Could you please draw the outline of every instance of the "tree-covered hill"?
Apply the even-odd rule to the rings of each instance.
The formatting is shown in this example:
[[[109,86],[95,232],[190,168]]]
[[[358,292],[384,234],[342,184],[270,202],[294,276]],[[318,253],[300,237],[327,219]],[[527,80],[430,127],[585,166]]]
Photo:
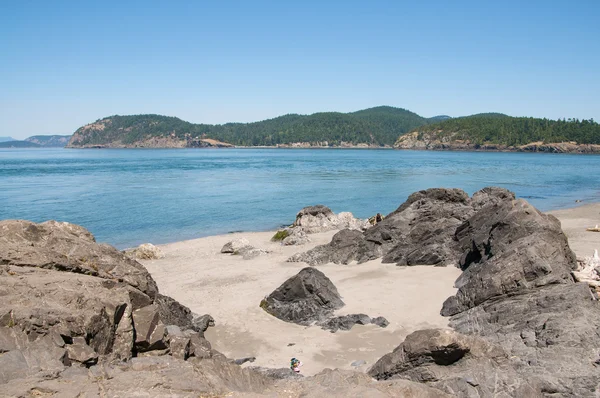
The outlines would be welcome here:
[[[229,123],[221,125],[193,124],[174,117],[155,115],[110,116],[82,127],[75,132],[68,146],[134,146],[138,143],[151,141],[159,145],[166,140],[186,140],[200,138],[210,138],[242,146],[270,146],[300,142],[315,144],[327,142],[331,146],[339,145],[343,142],[353,144],[367,144],[377,146],[391,146],[399,136],[414,128],[428,123],[428,119],[403,109],[391,107],[378,107],[351,113],[327,112],[308,115],[290,114],[254,123]]]
[[[503,114],[493,113],[487,113],[470,116],[450,119],[438,123],[434,123],[418,127],[411,132],[417,133],[417,138],[427,136],[431,139],[436,139],[441,141],[456,140],[468,141],[476,145],[493,144],[514,147],[528,144],[534,142],[552,143],[569,142],[573,141],[579,144],[600,144],[600,125],[592,119],[588,120],[571,119],[554,120],[524,117],[511,117]]]

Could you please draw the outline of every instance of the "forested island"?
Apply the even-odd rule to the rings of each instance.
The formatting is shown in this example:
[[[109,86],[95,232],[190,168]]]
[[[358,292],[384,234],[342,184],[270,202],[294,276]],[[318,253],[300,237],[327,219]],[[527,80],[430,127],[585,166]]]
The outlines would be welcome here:
[[[203,139],[209,138],[239,146],[355,146],[362,145],[374,147],[392,146],[399,136],[419,126],[439,120],[435,118],[427,119],[405,109],[383,106],[350,113],[329,112],[306,115],[290,114],[254,123],[230,123],[219,125],[193,124],[174,117],[152,115],[114,116],[98,120],[77,130],[69,143],[70,147],[193,147]]]
[[[498,113],[490,113],[454,118],[445,115],[427,118],[404,109],[384,106],[349,113],[327,112],[308,115],[290,114],[254,123],[229,123],[218,125],[189,123],[178,118],[151,114],[107,117],[79,128],[73,135],[67,146],[73,148],[122,148],[137,147],[162,148],[226,147],[236,146],[295,147],[393,147],[399,149],[542,151],[557,152],[600,152],[600,125],[592,120],[565,119],[555,120],[510,116]]]
[[[522,117],[512,117],[497,113],[487,113],[445,120],[441,122],[421,126],[407,134],[400,136],[393,147],[400,149],[453,150],[495,150],[518,151],[571,152],[596,153],[600,152],[600,125],[592,119],[588,120],[568,119],[556,120]]]

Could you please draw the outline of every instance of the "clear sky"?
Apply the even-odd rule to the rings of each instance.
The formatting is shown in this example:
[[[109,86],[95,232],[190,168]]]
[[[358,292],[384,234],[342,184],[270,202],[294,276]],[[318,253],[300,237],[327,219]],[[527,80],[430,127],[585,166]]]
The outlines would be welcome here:
[[[36,134],[70,134],[80,126],[108,115],[154,113],[175,116],[191,122],[215,123],[256,121],[288,113],[312,113],[320,111],[351,111],[381,105],[402,107],[427,117],[442,114],[456,116],[493,111],[518,116],[561,118],[573,117],[600,120],[600,0],[541,1],[306,1],[299,2],[267,1],[31,1],[0,1],[0,135],[21,138]]]

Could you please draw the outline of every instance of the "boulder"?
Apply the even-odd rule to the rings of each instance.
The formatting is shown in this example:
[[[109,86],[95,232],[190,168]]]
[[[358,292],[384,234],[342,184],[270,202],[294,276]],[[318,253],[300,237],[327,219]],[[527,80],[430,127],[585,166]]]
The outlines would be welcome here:
[[[251,247],[251,246],[248,240],[244,238],[240,238],[228,242],[222,247],[221,252],[221,253],[232,254],[238,254],[239,250],[246,247]]]
[[[231,241],[225,244],[221,250],[221,253],[228,253],[234,255],[241,255],[245,261],[256,257],[262,255],[270,253],[266,250],[256,248],[250,245],[248,240],[244,238],[240,238]]]
[[[484,207],[457,228],[455,236],[457,243],[463,251],[459,263],[464,272],[455,283],[459,289],[456,295],[445,301],[442,315],[453,315],[482,303],[491,298],[552,284],[573,282],[570,274],[577,266],[575,254],[569,248],[567,239],[561,229],[559,221],[553,216],[542,213],[523,200],[495,203]]]
[[[260,303],[260,307],[270,314],[285,321],[306,325],[316,321],[323,320],[331,315],[334,310],[341,308],[344,304],[335,286],[321,271],[308,267],[303,269],[296,275],[287,280]]]
[[[145,243],[133,249],[128,249],[123,252],[134,259],[149,260],[153,260],[163,258],[164,254],[161,249],[150,243]]]

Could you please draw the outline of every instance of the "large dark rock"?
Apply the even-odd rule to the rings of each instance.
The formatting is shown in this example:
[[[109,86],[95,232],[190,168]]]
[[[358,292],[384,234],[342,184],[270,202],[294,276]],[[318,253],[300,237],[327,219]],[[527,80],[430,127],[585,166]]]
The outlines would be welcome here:
[[[456,295],[447,300],[442,311],[442,315],[452,315],[477,305],[491,298],[552,284],[573,282],[570,272],[576,268],[576,257],[569,247],[567,239],[561,229],[559,221],[553,216],[542,213],[523,200],[495,203],[484,207],[457,229],[455,236],[459,246],[463,251],[459,263],[464,272],[455,283],[459,289]]]
[[[285,321],[301,324],[309,324],[315,321],[323,320],[331,315],[334,310],[341,308],[344,304],[335,286],[322,272],[314,268],[308,267],[303,269],[296,275],[287,280],[260,303],[261,308],[270,314]]]
[[[509,202],[514,198],[514,194],[502,188],[486,188],[474,194],[472,199],[463,190],[453,189],[434,188],[413,193],[398,209],[386,216],[384,220],[362,233],[355,231],[342,231],[334,236],[331,243],[317,247],[307,252],[294,255],[287,261],[302,261],[314,266],[327,263],[347,264],[354,260],[360,263],[383,257],[383,262],[401,265],[440,265],[457,264],[461,253],[461,249],[454,237],[457,228],[486,204]]]
[[[383,357],[370,369],[370,374],[378,379],[401,378],[422,382],[451,394],[462,396],[490,397],[495,396],[596,396],[600,385],[600,372],[595,365],[600,345],[600,309],[598,301],[587,284],[573,282],[570,273],[576,266],[576,260],[556,218],[542,213],[523,200],[517,200],[504,190],[489,188],[479,192],[471,198],[473,214],[456,228],[453,240],[459,252],[458,263],[463,272],[456,282],[459,291],[444,303],[441,314],[449,316],[454,332],[416,332],[391,353]]]

